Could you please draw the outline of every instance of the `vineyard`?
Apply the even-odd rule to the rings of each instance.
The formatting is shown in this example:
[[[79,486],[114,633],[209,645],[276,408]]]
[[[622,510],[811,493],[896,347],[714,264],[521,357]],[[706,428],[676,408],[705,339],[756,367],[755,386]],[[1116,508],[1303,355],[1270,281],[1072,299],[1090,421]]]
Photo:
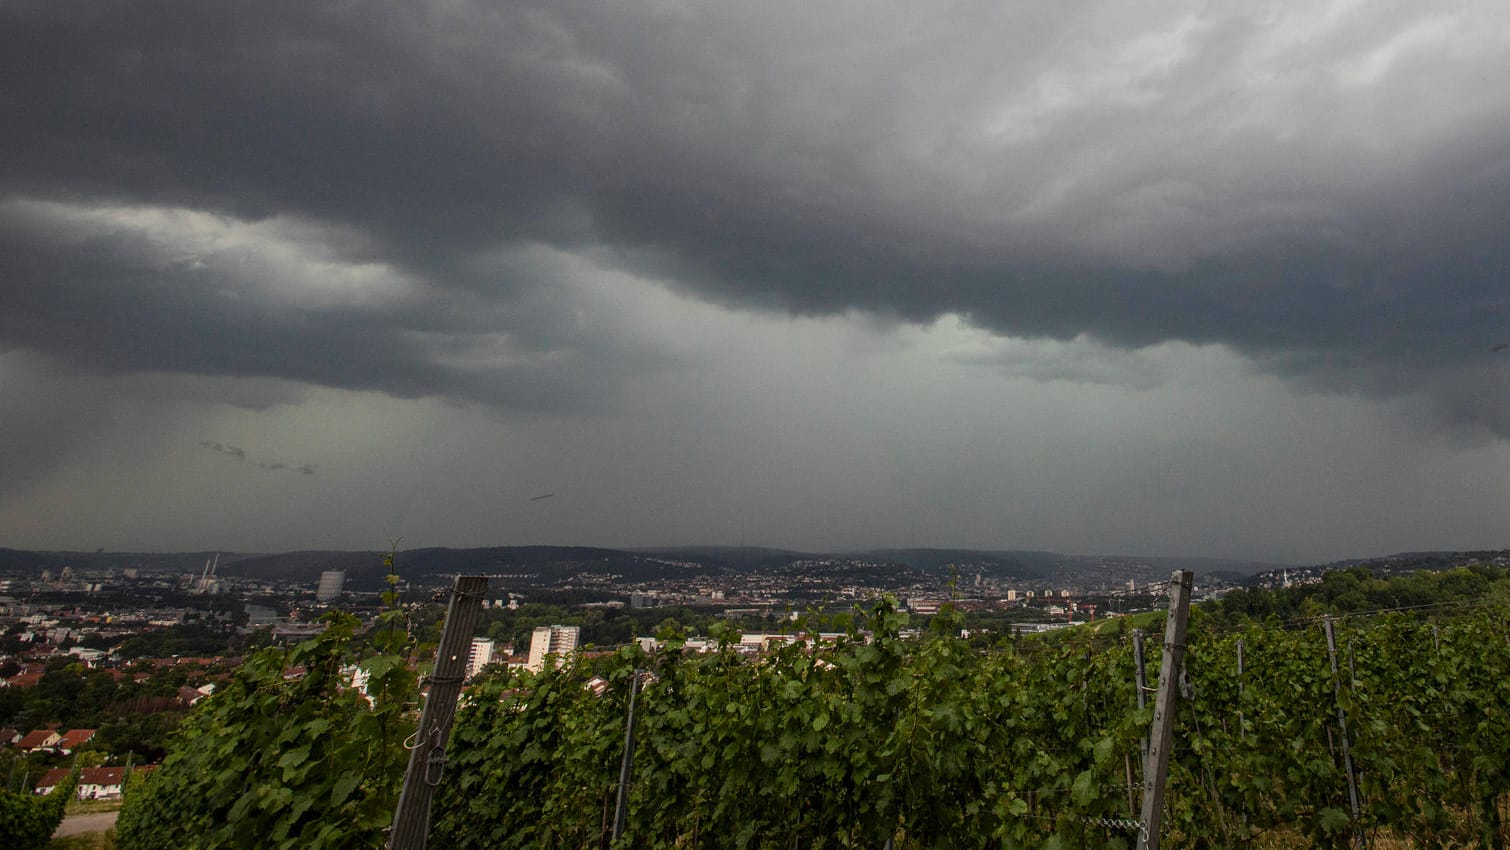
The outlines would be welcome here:
[[[431,847],[597,848],[610,846],[633,680],[639,677],[633,762],[620,847],[842,848],[1133,847],[1139,838],[1145,740],[1153,711],[1139,706],[1139,643],[1149,680],[1158,678],[1162,631],[1139,640],[1126,628],[1010,640],[984,650],[960,639],[946,614],[922,638],[901,638],[906,617],[884,601],[865,613],[848,639],[815,650],[797,643],[751,659],[728,647],[707,655],[669,649],[648,657],[636,649],[542,673],[501,675],[468,688],[451,736],[432,818]],[[1231,626],[1192,616],[1179,694],[1161,839],[1164,847],[1505,846],[1504,804],[1510,787],[1510,644],[1504,603],[1480,601],[1414,610]],[[283,700],[269,674],[256,686],[217,696],[148,787],[122,814],[122,847],[174,846],[153,838],[177,816],[217,826],[227,846],[372,846],[380,796],[394,794],[400,771],[387,710],[347,700]],[[383,736],[362,749],[265,729],[264,753],[238,744],[236,711],[296,711],[302,728],[335,729],[319,711],[326,706],[379,718],[362,726]],[[213,769],[220,809],[201,813],[165,791],[186,792]],[[360,835],[323,817],[335,800],[362,806]],[[213,749],[249,778],[241,784],[204,754]],[[308,787],[271,789],[292,776]],[[361,786],[341,776],[362,771]]]
[[[626,700],[633,666],[648,663],[655,677],[642,695],[626,837],[636,847],[931,847],[1115,847],[1135,845],[1142,742],[1151,711],[1138,709],[1135,654],[1130,634],[1016,644],[981,654],[944,635],[909,644],[895,637],[900,618],[884,606],[870,615],[875,639],[814,654],[793,646],[752,663],[729,652],[702,658],[668,654],[648,661],[625,653],[606,674],[610,690],[601,697],[585,686],[589,671],[578,667],[484,685],[463,710],[452,746],[452,774],[437,805],[436,845],[467,847],[598,847],[609,824],[625,730]],[[1427,620],[1403,614],[1338,620],[1330,655],[1322,621],[1213,634],[1194,624],[1188,644],[1164,827],[1165,847],[1242,846],[1261,836],[1296,835],[1299,846],[1347,846],[1356,839],[1388,835],[1428,846],[1505,844],[1499,805],[1510,786],[1510,644],[1501,607]],[[1148,640],[1148,666],[1157,671],[1158,640]]]

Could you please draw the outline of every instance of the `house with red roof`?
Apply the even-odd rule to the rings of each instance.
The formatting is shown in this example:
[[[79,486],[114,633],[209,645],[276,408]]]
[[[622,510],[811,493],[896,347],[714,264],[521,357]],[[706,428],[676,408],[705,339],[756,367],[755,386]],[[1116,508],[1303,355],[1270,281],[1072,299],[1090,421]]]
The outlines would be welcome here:
[[[178,689],[176,698],[179,703],[189,708],[207,696],[203,691],[185,686]]]
[[[96,734],[97,730],[91,729],[75,729],[64,733],[56,746],[63,754],[67,755],[92,739]]]
[[[76,793],[79,799],[110,799],[120,797],[124,785],[127,767],[87,767],[81,769]],[[35,795],[44,795],[52,792],[56,786],[66,780],[71,772],[71,768],[56,768],[46,772],[33,790]],[[131,775],[138,778],[147,771],[155,769],[156,765],[135,767]]]
[[[43,676],[45,671],[33,672],[29,670],[28,671],[17,674],[4,681],[4,685],[8,687],[19,687],[24,688],[37,686]]]
[[[23,751],[29,751],[54,748],[62,739],[62,735],[54,729],[38,729],[30,732],[23,736],[20,741],[15,744],[16,748]]]

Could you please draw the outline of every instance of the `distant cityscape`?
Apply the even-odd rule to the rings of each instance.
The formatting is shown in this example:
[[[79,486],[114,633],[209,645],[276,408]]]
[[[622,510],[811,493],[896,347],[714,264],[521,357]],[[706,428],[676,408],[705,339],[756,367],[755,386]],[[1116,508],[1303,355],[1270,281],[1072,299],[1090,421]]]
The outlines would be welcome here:
[[[490,572],[490,595],[483,608],[516,609],[530,601],[587,608],[644,609],[686,606],[723,619],[793,622],[805,611],[847,608],[890,594],[898,599],[901,609],[920,616],[934,615],[947,603],[964,612],[1000,614],[1026,626],[1056,626],[1146,610],[1158,601],[1146,588],[1169,574],[1159,562],[1124,558],[1056,559],[1033,575],[1009,575],[1001,556],[943,558],[923,568],[896,557],[797,555],[739,568],[716,568],[712,560],[621,554],[634,559],[633,569],[618,569],[615,558],[545,557],[532,551],[506,572]],[[383,607],[373,570],[314,569],[293,563],[269,576],[267,556],[257,556],[258,570],[249,575],[235,565],[244,558],[214,554],[198,570],[162,564],[162,557],[113,556],[102,566],[99,552],[72,559],[56,553],[39,554],[35,561],[55,566],[22,566],[25,557],[11,549],[0,583],[0,626],[6,651],[45,655],[61,651],[94,665],[111,655],[110,642],[191,622],[211,623],[237,617],[243,634],[266,627],[274,640],[301,639],[315,632],[320,613],[332,607],[371,617]],[[417,555],[400,554],[401,592],[409,600],[430,596],[447,585],[450,577]],[[1211,571],[1197,576],[1199,598],[1212,598],[1245,580],[1239,571]],[[521,663],[536,664],[537,658],[521,647]],[[326,560],[345,563],[353,553],[338,553]],[[381,556],[369,553],[375,568]]]
[[[1182,560],[1064,556],[1047,553],[979,553],[944,550],[902,550],[882,555],[811,555],[770,550],[717,550],[656,554],[543,547],[513,549],[435,550],[397,554],[404,601],[432,598],[457,572],[490,575],[490,590],[483,609],[517,609],[530,602],[588,609],[651,609],[681,606],[736,622],[795,623],[805,612],[844,610],[890,594],[904,611],[926,618],[947,604],[964,613],[989,614],[1024,627],[1048,628],[1149,610],[1160,605],[1161,583]],[[289,556],[76,554],[0,551],[0,650],[31,656],[64,652],[92,665],[111,656],[111,642],[188,623],[235,623],[243,635],[266,628],[274,641],[301,639],[317,631],[319,615],[332,607],[370,618],[383,608],[377,577],[381,574],[380,553],[295,553]],[[1316,581],[1325,570],[1354,563],[1260,569],[1258,564],[1211,562],[1214,568],[1196,571],[1196,601],[1215,598],[1240,585],[1271,587]],[[1508,563],[1500,553],[1398,555],[1386,558],[1413,569],[1421,561]],[[369,563],[355,569],[321,568],[323,562],[345,564],[366,559]],[[538,654],[521,646],[518,661],[534,667]],[[203,556],[201,568],[184,568]],[[559,645],[560,634],[542,639]],[[734,560],[743,552],[749,564]]]

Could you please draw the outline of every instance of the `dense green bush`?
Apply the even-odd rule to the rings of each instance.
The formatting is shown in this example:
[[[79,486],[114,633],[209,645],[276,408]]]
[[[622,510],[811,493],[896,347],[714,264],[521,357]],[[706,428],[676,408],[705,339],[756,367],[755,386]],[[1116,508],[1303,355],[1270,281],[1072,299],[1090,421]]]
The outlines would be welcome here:
[[[792,646],[753,660],[735,654],[642,656],[626,650],[605,667],[579,664],[533,676],[517,674],[473,690],[453,736],[450,777],[437,801],[436,846],[597,848],[610,828],[632,668],[643,665],[655,673],[639,701],[638,741],[624,847],[816,848],[843,847],[952,848],[1128,846],[1138,837],[1132,811],[1143,782],[1138,749],[1151,712],[1137,710],[1132,647],[1124,634],[1092,639],[1083,632],[976,653],[963,641],[938,633],[910,642],[897,637],[900,616],[883,606],[870,615],[874,638],[817,651]],[[1361,834],[1393,835],[1423,846],[1506,846],[1501,813],[1510,785],[1510,646],[1505,610],[1481,605],[1428,620],[1397,615],[1338,621],[1336,677],[1320,621],[1213,632],[1197,623],[1190,631],[1168,789],[1163,844],[1170,847],[1244,846],[1264,835],[1289,835],[1319,846],[1347,847]],[[1345,721],[1360,809],[1352,814],[1339,708]],[[1149,679],[1158,677],[1162,641],[1148,637]],[[606,678],[606,688],[586,686],[594,673]]]
[[[1420,846],[1505,846],[1507,835],[1500,814],[1510,787],[1510,640],[1504,608],[1484,607],[1430,620],[1394,614],[1335,622],[1338,676],[1333,676],[1322,622],[1250,628],[1226,634],[1192,633],[1186,667],[1193,698],[1180,706],[1180,733],[1171,774],[1171,828],[1191,846],[1234,846],[1269,830],[1298,829],[1316,846],[1348,847],[1358,833],[1380,832],[1408,838]],[[1352,815],[1338,706],[1342,712],[1359,800],[1359,818]],[[1244,674],[1237,675],[1238,643],[1244,650]]]
[[[46,846],[64,815],[65,808],[76,786],[76,775],[72,775],[46,796],[34,797],[0,790],[0,846],[12,850],[40,850]]]
[[[793,645],[752,661],[727,648],[709,656],[684,656],[675,650],[649,660],[625,650],[606,671],[608,690],[601,696],[583,685],[592,671],[581,665],[498,681],[475,691],[458,721],[450,756],[453,774],[437,802],[435,844],[455,848],[597,848],[611,819],[632,668],[648,663],[656,675],[639,698],[639,739],[624,847],[882,847],[890,838],[907,847],[983,847],[1128,846],[1135,834],[1109,820],[1127,818],[1125,756],[1134,752],[1148,713],[1136,711],[1128,654],[1090,653],[1081,644],[1055,648],[1031,657],[1009,650],[980,655],[956,638],[936,634],[915,643],[898,637],[905,617],[883,603],[863,622],[874,634],[818,653]]]
[[[127,850],[177,850],[181,848],[335,848],[380,846],[393,812],[407,754],[402,742],[414,725],[401,707],[414,696],[414,677],[396,657],[378,657],[363,663],[371,675],[368,685],[371,701],[347,684],[340,672],[356,620],[346,615],[332,615],[326,633],[291,650],[267,649],[249,657],[232,682],[196,707],[173,737],[164,763],[129,792],[118,822],[118,844]],[[289,668],[303,668],[302,676],[286,677]]]
[[[1138,751],[1152,711],[1137,708],[1133,643],[1123,630],[1095,636],[1082,629],[980,651],[950,634],[955,621],[945,612],[923,638],[902,639],[904,617],[885,601],[854,622],[857,630],[833,647],[787,646],[756,658],[739,655],[729,631],[720,652],[694,656],[673,648],[648,658],[636,648],[533,675],[521,672],[492,677],[465,692],[436,803],[432,847],[601,849],[610,828],[634,671],[651,671],[638,702],[638,741],[623,848],[868,848],[1129,847],[1139,835],[1133,811],[1144,784]],[[1241,847],[1275,833],[1316,846],[1346,847],[1371,832],[1423,845],[1505,847],[1504,803],[1510,791],[1510,638],[1505,607],[1483,599],[1432,616],[1378,615],[1336,621],[1335,673],[1320,620],[1215,628],[1203,615],[1192,618],[1178,708],[1162,841],[1170,848]],[[163,768],[130,794],[118,828],[126,850],[186,847],[377,847],[391,815],[405,754],[400,741],[414,726],[397,708],[412,692],[413,678],[391,657],[374,662],[375,710],[338,680],[351,623],[342,621],[316,642],[254,656],[236,682],[200,705],[180,733]],[[1151,634],[1146,665],[1156,679],[1163,648]],[[1344,739],[1359,800],[1353,812]],[[284,667],[306,665],[304,678],[284,679]]]

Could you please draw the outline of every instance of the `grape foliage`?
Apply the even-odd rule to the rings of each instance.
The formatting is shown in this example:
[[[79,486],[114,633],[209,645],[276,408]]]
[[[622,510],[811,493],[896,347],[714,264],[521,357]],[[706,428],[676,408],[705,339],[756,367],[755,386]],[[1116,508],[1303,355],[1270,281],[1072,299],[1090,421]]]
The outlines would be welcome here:
[[[1015,848],[1132,847],[1138,839],[1142,749],[1152,710],[1139,707],[1134,643],[1125,627],[1048,639],[1012,638],[986,650],[956,636],[958,621],[945,611],[920,638],[902,636],[908,617],[884,599],[854,619],[851,631],[830,645],[789,644],[752,658],[738,652],[738,634],[724,629],[716,653],[685,653],[675,642],[652,656],[633,645],[601,659],[574,658],[537,674],[517,670],[487,676],[464,692],[432,821],[432,846],[451,848],[607,848],[633,677],[643,675],[625,835],[613,846],[630,848]],[[1422,846],[1505,846],[1504,806],[1510,787],[1510,635],[1504,602],[1334,620],[1336,653],[1329,653],[1322,619],[1239,621],[1192,616],[1180,693],[1164,823],[1164,847],[1261,847],[1274,834],[1311,846],[1346,847],[1367,836],[1390,836]],[[271,649],[253,658],[235,685],[202,704],[179,735],[168,759],[121,815],[121,847],[377,847],[392,811],[414,715],[401,712],[415,685],[397,659],[374,661],[371,705],[336,678],[351,624],[339,622],[327,635],[286,654]],[[1162,651],[1156,626],[1146,640],[1146,668],[1155,676]],[[308,668],[301,680],[282,675],[294,663]]]

